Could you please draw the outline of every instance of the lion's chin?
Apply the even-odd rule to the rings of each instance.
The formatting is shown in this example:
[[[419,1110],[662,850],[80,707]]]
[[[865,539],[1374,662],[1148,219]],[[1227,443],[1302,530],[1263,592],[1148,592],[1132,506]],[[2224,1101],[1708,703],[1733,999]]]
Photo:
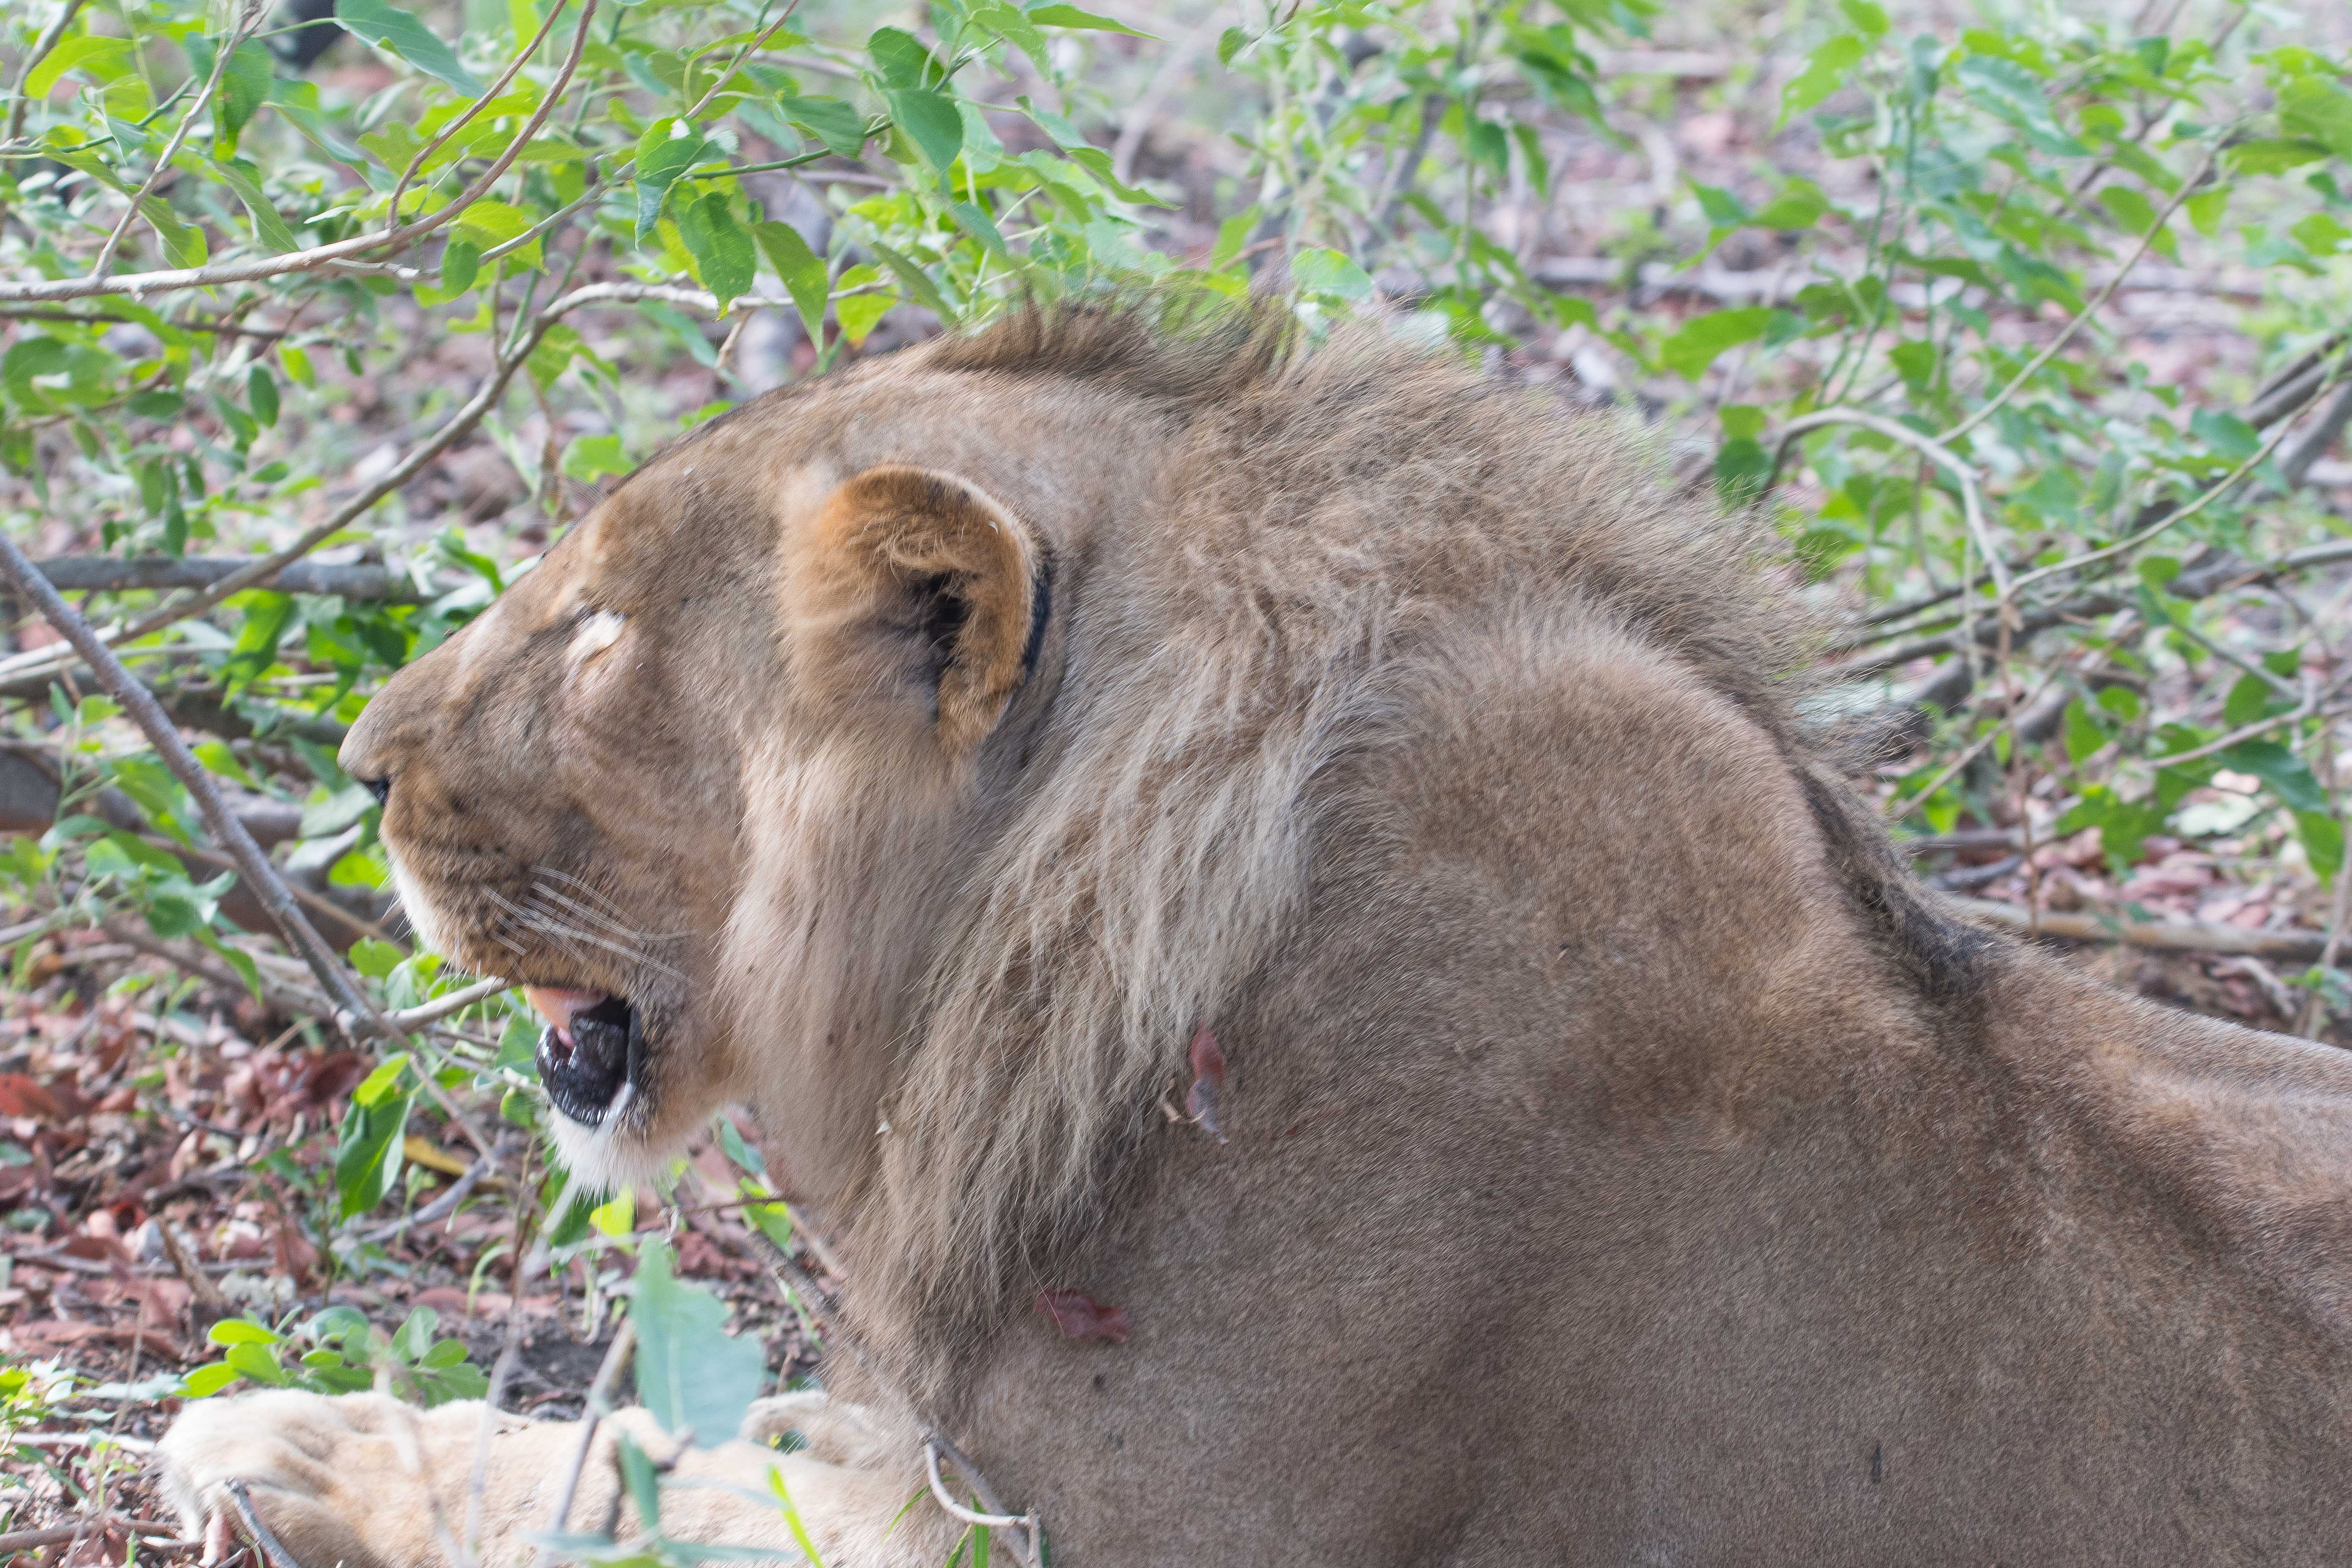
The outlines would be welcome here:
[[[635,1086],[625,1084],[598,1125],[586,1125],[558,1110],[550,1119],[550,1132],[563,1165],[572,1175],[581,1192],[614,1192],[652,1185],[683,1148],[659,1148],[647,1141],[642,1117],[632,1115],[636,1097]]]

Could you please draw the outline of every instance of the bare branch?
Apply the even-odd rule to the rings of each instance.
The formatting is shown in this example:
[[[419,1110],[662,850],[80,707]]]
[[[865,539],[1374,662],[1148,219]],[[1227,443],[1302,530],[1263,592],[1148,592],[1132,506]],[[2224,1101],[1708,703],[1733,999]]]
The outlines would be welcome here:
[[[65,556],[38,561],[34,564],[61,592],[123,592],[207,587],[254,563],[250,558],[158,556],[124,559],[108,556]],[[331,595],[349,599],[400,603],[421,602],[425,597],[408,579],[379,564],[331,565],[295,562],[281,569],[273,584],[284,592]]]

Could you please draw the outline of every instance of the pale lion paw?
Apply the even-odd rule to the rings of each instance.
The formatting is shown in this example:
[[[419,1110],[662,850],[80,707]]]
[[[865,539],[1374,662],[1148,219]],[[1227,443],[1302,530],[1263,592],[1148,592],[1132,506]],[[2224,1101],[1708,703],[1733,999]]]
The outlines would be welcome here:
[[[373,1393],[332,1397],[281,1389],[191,1404],[158,1444],[155,1455],[160,1488],[190,1537],[203,1531],[210,1547],[224,1544],[237,1512],[231,1489],[238,1482],[258,1519],[304,1568],[399,1568],[439,1560],[438,1535],[465,1522],[440,1517],[435,1495],[452,1496],[461,1509],[479,1405],[424,1412]]]

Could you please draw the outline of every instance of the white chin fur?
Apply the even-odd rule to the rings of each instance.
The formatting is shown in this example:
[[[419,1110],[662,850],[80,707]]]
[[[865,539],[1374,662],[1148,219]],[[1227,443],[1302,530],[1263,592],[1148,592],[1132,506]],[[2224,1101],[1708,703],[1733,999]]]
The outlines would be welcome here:
[[[572,1173],[582,1193],[614,1192],[653,1184],[669,1164],[669,1158],[648,1146],[635,1129],[626,1124],[635,1087],[625,1085],[601,1126],[590,1128],[551,1108],[550,1131],[564,1167]]]
[[[446,954],[448,951],[445,931],[436,912],[425,899],[420,887],[405,869],[396,853],[386,845],[386,857],[400,903],[411,928],[423,946],[431,951]]]

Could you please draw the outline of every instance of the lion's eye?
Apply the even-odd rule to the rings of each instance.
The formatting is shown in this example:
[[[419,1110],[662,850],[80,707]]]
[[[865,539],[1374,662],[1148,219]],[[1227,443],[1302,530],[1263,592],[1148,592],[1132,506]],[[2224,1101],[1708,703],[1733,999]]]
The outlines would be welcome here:
[[[620,637],[625,623],[625,616],[615,611],[599,611],[588,615],[581,621],[570,650],[570,659],[576,665],[611,647]]]

